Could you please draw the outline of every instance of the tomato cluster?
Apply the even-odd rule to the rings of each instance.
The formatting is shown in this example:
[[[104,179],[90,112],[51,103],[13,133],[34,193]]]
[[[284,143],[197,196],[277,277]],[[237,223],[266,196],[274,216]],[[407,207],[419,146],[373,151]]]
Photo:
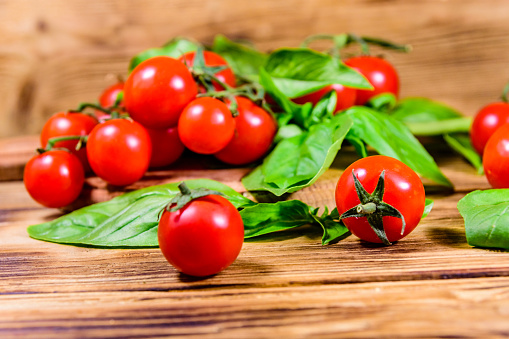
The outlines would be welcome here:
[[[105,89],[99,97],[99,105],[86,105],[75,111],[56,113],[45,123],[41,135],[41,146],[39,158],[52,158],[56,150],[66,149],[71,156],[65,159],[55,157],[54,162],[76,162],[67,159],[75,157],[80,160],[83,174],[91,171],[111,185],[122,186],[131,184],[141,179],[148,169],[167,166],[177,161],[186,149],[196,153],[213,155],[222,162],[232,165],[244,165],[259,159],[270,149],[277,130],[277,123],[270,113],[247,98],[231,90],[236,84],[236,79],[227,62],[218,54],[208,51],[197,51],[184,54],[178,59],[166,56],[158,56],[147,59],[134,68],[125,81],[120,81]],[[51,207],[62,207],[71,203],[78,196],[84,179],[76,181],[71,194],[66,192],[71,189],[60,184],[63,175],[56,172],[53,179],[46,179],[51,190],[30,184],[29,177],[42,179],[48,170],[36,162],[26,167],[26,187],[31,196],[43,205]],[[55,204],[40,196],[68,196]],[[94,107],[94,114],[83,113],[83,108]],[[207,68],[213,69],[218,66],[222,68],[207,75]],[[211,92],[224,94],[217,97],[209,96]]]

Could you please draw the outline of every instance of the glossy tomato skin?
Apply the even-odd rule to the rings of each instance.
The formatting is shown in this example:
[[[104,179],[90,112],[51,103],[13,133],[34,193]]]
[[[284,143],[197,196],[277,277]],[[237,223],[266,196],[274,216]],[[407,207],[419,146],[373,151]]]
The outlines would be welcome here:
[[[333,90],[336,92],[337,97],[337,101],[334,113],[344,110],[351,107],[355,104],[357,94],[357,90],[353,88],[347,87],[340,84],[333,84],[324,87],[321,89],[303,96],[292,99],[292,101],[298,104],[304,104],[308,102],[312,103],[314,107],[319,102],[322,97]]]
[[[123,92],[124,85],[124,81],[120,81],[103,90],[103,91],[99,97],[99,104],[101,107],[108,108],[112,107],[115,105],[117,98],[121,92]],[[110,115],[104,112],[99,110],[95,110],[95,115],[99,120],[103,120],[110,117]],[[118,106],[121,107],[125,107],[122,99]]]
[[[218,54],[210,51],[203,51],[205,63],[206,66],[227,66],[229,67],[214,74],[222,82],[233,88],[236,84],[235,76],[233,72],[224,58]],[[192,51],[185,54],[178,59],[189,67],[192,68],[194,64],[194,60],[196,52]],[[214,88],[219,91],[225,89],[218,83],[213,81]]]
[[[177,126],[165,129],[152,129],[146,128],[151,140],[152,148],[152,153],[149,167],[154,168],[167,166],[178,160],[186,148],[179,139]]]
[[[217,99],[209,97],[203,97],[194,100],[184,109],[179,119],[178,126],[178,131],[180,139],[185,146],[192,151],[202,154],[213,154],[224,148],[234,136],[235,128],[235,122],[232,114],[226,104]]]
[[[149,128],[157,128],[161,129],[176,126],[182,109],[192,100],[197,96],[197,86],[191,74],[185,65],[181,62],[170,57],[162,56],[158,56],[146,60],[139,64],[131,73],[125,83],[124,88],[124,104],[127,111],[132,119]]]
[[[50,208],[60,208],[71,204],[79,195],[82,189],[84,181],[84,171],[80,161],[74,154],[64,150],[50,150],[31,158],[27,163],[24,170],[24,183],[27,190],[30,195],[34,200],[43,205]]]
[[[499,127],[509,122],[509,103],[501,102],[495,102],[497,103],[492,103],[485,106],[477,113],[473,120],[470,133],[470,138],[473,146],[478,154],[482,155],[485,147],[488,140]]]
[[[43,126],[40,136],[41,147],[45,148],[50,138],[70,136],[87,136],[98,123],[97,119],[87,114],[70,112],[59,112],[50,117]],[[60,141],[54,144],[54,148],[66,148],[79,158],[86,172],[89,170],[89,166],[85,147],[82,147],[80,150],[76,151],[76,145],[78,144],[78,140],[70,140],[66,141]]]
[[[175,212],[164,211],[160,220],[158,230],[158,239],[160,248],[166,259],[178,270],[183,273],[194,276],[209,276],[220,272],[233,263],[239,254],[243,245],[244,229],[241,216],[234,206],[226,199],[217,195],[210,195],[193,200],[181,209]]]
[[[490,185],[494,188],[509,188],[509,124],[504,124],[496,130],[488,140],[484,149],[483,162],[484,171]]]
[[[351,164],[344,172],[338,181],[335,193],[336,204],[340,215],[361,202],[356,194],[352,173],[352,169],[366,190],[371,194],[374,190],[381,172],[385,169],[385,192],[382,200],[397,209],[404,217],[406,222],[405,231],[401,234],[402,223],[401,219],[390,216],[383,216],[383,222],[385,231],[390,242],[396,241],[404,237],[414,230],[421,218],[425,207],[425,193],[423,185],[417,174],[405,164],[396,159],[381,155],[363,158]],[[372,243],[382,243],[369,224],[366,217],[359,218],[353,217],[342,220],[349,230],[359,238]]]
[[[228,164],[235,165],[242,165],[250,163],[259,159],[265,155],[271,146],[277,131],[277,124],[273,117],[268,112],[256,105],[249,99],[242,97],[237,97],[238,110],[239,114],[235,118],[235,132],[233,137],[229,143],[221,150],[217,153],[215,153],[215,157]]]
[[[87,144],[87,153],[91,167],[98,176],[110,184],[120,186],[124,186],[134,183],[142,177],[148,168],[151,156],[152,147],[149,134],[144,127],[135,121],[124,119],[112,119],[104,122],[94,128],[89,136]]]
[[[374,90],[357,90],[355,105],[363,105],[371,98],[379,94],[388,92],[394,94],[398,99],[400,86],[399,76],[394,66],[384,59],[372,56],[357,56],[344,61],[346,65],[356,70],[366,77],[373,86]]]

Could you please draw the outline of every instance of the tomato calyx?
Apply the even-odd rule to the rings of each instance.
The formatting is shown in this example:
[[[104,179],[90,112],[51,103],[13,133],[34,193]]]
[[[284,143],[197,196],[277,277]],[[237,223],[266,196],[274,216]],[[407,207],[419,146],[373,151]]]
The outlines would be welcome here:
[[[383,220],[383,216],[390,216],[398,218],[402,220],[402,225],[401,234],[403,234],[405,227],[405,221],[404,217],[397,209],[383,201],[383,197],[385,189],[385,170],[381,172],[376,186],[372,194],[368,193],[352,170],[352,174],[357,195],[361,203],[344,212],[340,217],[340,219],[355,217],[366,217],[369,224],[380,240],[386,245],[391,245],[391,243],[388,239],[384,229]]]
[[[165,208],[163,211],[166,210],[170,212],[175,212],[181,209],[193,200],[210,195],[215,195],[224,196],[224,194],[220,192],[204,188],[190,189],[185,182],[181,182],[178,186],[180,193],[176,194],[176,195]]]
[[[105,120],[127,117],[128,116],[125,112],[123,107],[119,106],[123,99],[123,92],[120,92],[116,100],[114,105],[110,107],[104,107],[98,104],[85,102],[79,104],[78,109],[68,111],[71,113],[77,113],[90,114],[85,112],[84,112],[87,108],[94,109],[103,112],[111,117]],[[90,115],[95,117],[92,113]]]

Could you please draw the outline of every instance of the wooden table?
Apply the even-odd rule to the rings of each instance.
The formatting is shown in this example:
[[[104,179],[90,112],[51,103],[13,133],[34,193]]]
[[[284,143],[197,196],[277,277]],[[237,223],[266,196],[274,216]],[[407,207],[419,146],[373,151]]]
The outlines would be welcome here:
[[[237,261],[225,271],[208,279],[194,279],[177,273],[166,261],[158,249],[102,249],[67,246],[29,239],[25,229],[29,225],[53,219],[60,214],[58,210],[43,208],[31,200],[20,181],[0,181],[0,338],[114,338],[149,338],[176,335],[200,338],[283,338],[450,337],[509,337],[509,252],[472,248],[466,243],[463,222],[456,208],[457,201],[471,190],[489,188],[486,180],[460,159],[449,154],[438,159],[438,163],[455,185],[455,193],[434,192],[428,196],[435,200],[435,208],[411,235],[390,247],[380,247],[361,242],[353,236],[330,246],[320,245],[321,232],[305,227],[269,238],[246,242]],[[336,164],[314,186],[298,193],[296,197],[316,206],[333,205],[333,188],[341,171],[341,164]]]

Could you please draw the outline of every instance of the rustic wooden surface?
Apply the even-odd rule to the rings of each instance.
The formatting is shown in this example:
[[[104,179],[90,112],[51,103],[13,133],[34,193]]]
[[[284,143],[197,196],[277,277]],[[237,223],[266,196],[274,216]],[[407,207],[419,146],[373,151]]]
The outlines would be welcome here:
[[[283,46],[296,46],[310,34],[352,32],[363,35],[382,37],[396,42],[413,44],[414,49],[410,55],[388,53],[387,58],[394,63],[401,74],[402,96],[423,96],[446,102],[467,115],[473,115],[483,105],[496,99],[509,78],[507,67],[509,63],[509,3],[505,0],[450,0],[446,1],[386,0],[285,0],[281,1],[261,0],[249,3],[233,0],[106,0],[100,1],[78,0],[0,0],[0,101],[2,105],[0,117],[0,137],[38,133],[48,116],[58,111],[74,108],[82,101],[96,101],[102,89],[113,83],[117,74],[125,75],[129,58],[146,48],[160,46],[174,36],[185,36],[207,43],[211,42],[215,34],[221,33],[233,39],[250,39],[261,49],[266,51]]]
[[[20,181],[0,182],[0,338],[150,338],[177,335],[193,338],[291,338],[444,337],[467,338],[508,337],[509,330],[509,252],[471,248],[466,242],[462,220],[456,208],[457,201],[472,189],[488,189],[487,181],[461,159],[448,154],[439,158],[438,162],[457,189],[453,192],[439,192],[430,187],[436,207],[411,235],[390,247],[373,246],[352,236],[331,246],[320,246],[320,231],[308,227],[246,242],[236,262],[222,273],[207,279],[194,279],[178,273],[167,263],[158,249],[100,249],[59,245],[30,239],[25,231],[28,225],[51,220],[61,214],[58,210],[43,208],[29,198]],[[293,195],[315,206],[333,206],[333,188],[345,164],[351,161],[352,154],[344,153],[315,185]],[[221,170],[207,173],[231,183],[234,179],[229,171],[227,179]],[[175,172],[173,178],[205,175],[206,172]]]

